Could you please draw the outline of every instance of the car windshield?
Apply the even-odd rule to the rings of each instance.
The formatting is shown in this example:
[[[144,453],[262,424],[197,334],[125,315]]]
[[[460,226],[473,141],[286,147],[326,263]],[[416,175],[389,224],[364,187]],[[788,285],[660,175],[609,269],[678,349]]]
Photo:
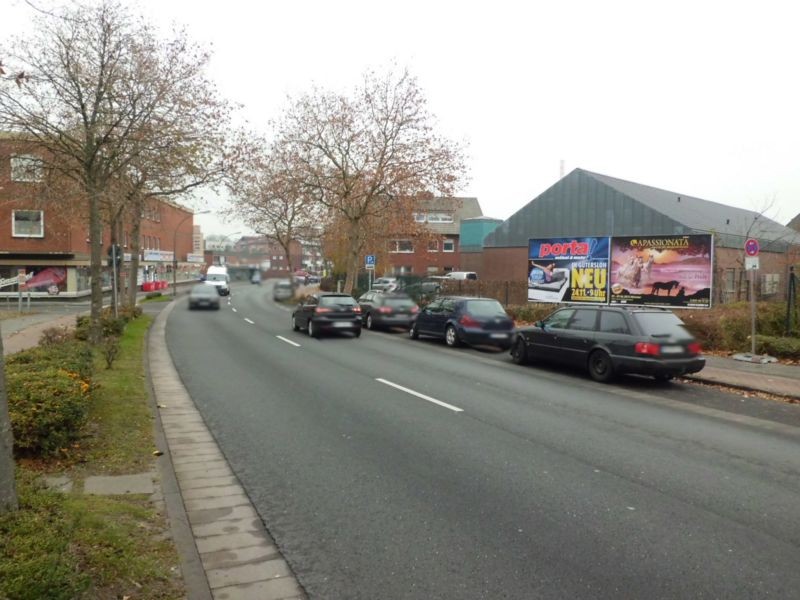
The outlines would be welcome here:
[[[357,303],[355,301],[352,297],[346,296],[322,296],[319,301],[320,306],[337,306],[348,307],[353,306]]]
[[[469,313],[474,316],[485,317],[507,316],[507,315],[501,304],[495,300],[471,300],[467,302],[466,308]]]
[[[636,312],[633,316],[644,332],[648,335],[656,336],[691,337],[691,336],[684,327],[684,324],[677,316],[670,312]]]
[[[223,274],[212,274],[207,276],[207,281],[225,281],[227,280],[227,276]]]

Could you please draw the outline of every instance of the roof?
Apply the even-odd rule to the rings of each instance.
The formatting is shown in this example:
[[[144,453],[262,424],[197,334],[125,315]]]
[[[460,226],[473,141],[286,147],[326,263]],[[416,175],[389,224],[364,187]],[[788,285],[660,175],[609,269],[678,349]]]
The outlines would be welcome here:
[[[791,220],[786,226],[797,231],[800,231],[800,214],[799,214]]]
[[[800,245],[800,233],[768,218],[764,214],[628,181],[580,169],[575,169],[520,209],[484,239],[484,247],[512,247],[527,246],[530,238],[563,237],[573,236],[682,235],[712,233],[715,237],[715,244],[721,247],[742,248],[746,237],[754,237],[760,240],[763,251],[785,251],[787,244]]]
[[[733,235],[739,237],[755,237],[767,240],[785,240],[800,244],[800,236],[796,232],[756,211],[739,208],[679,193],[664,190],[587,171],[582,171],[589,176],[660,213],[699,232],[709,232]]]

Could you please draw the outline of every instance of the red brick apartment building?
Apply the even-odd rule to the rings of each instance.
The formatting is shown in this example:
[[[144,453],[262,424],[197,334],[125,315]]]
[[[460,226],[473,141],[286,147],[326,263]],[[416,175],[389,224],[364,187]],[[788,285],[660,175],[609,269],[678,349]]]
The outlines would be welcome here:
[[[0,297],[15,296],[21,291],[34,297],[60,296],[77,297],[90,295],[88,221],[82,214],[81,205],[75,199],[42,200],[42,181],[41,152],[31,144],[0,133]],[[140,266],[136,285],[155,280],[172,281],[173,252],[177,252],[179,281],[199,276],[203,256],[193,252],[193,224],[190,210],[170,202],[159,201],[151,204],[142,216]],[[131,261],[129,246],[131,226],[128,222],[124,227],[121,242],[125,264]],[[103,266],[103,286],[111,286],[110,268]],[[110,236],[107,230],[104,235],[104,249],[110,246]],[[25,283],[20,290],[20,275],[24,275]]]
[[[442,274],[452,271],[462,270],[460,242],[460,230],[462,220],[483,216],[478,198],[464,197],[454,198],[434,198],[425,202],[413,218],[419,224],[426,224],[429,230],[434,233],[434,238],[423,243],[414,240],[411,236],[395,238],[389,241],[388,256],[388,268],[377,268],[380,273],[388,275],[402,275],[411,274],[420,276]]]

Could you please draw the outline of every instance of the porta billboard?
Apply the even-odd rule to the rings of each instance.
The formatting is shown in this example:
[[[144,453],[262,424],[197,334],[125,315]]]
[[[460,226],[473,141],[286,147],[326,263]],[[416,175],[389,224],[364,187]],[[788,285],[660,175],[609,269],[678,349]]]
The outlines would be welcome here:
[[[609,237],[585,237],[583,238],[553,238],[529,240],[528,280],[528,300],[535,302],[571,302],[608,303]]]
[[[610,303],[691,308],[710,308],[713,270],[713,235],[695,235],[611,237],[610,290]]]

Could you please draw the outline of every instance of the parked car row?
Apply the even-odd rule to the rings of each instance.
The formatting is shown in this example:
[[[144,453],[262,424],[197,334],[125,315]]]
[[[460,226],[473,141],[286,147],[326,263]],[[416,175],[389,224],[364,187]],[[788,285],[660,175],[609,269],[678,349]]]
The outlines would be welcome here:
[[[494,299],[443,295],[421,309],[407,295],[371,290],[356,300],[347,294],[319,293],[309,296],[292,314],[293,330],[305,329],[314,338],[327,331],[349,331],[359,338],[363,325],[370,329],[399,327],[408,329],[410,338],[430,337],[442,339],[448,346],[455,347],[463,344],[510,349],[512,361],[520,365],[535,361],[549,362],[585,369],[597,382],[608,382],[617,374],[642,374],[666,381],[676,376],[698,372],[706,365],[700,346],[677,316],[667,309],[629,306],[569,306],[558,309],[546,318],[530,326],[517,328],[500,303]]]

